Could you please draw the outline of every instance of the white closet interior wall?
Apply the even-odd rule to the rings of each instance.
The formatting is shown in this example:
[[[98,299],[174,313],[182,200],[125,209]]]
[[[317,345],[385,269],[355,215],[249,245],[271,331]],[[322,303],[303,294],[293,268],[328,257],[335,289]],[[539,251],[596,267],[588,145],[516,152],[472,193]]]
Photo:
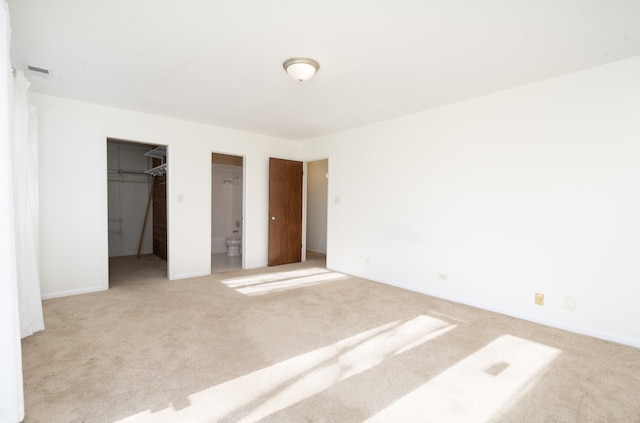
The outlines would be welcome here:
[[[150,150],[150,145],[108,141],[107,146],[109,233],[109,257],[136,255],[140,238],[150,191],[152,187],[152,177],[143,172],[152,167],[151,159],[143,154]],[[150,208],[141,249],[141,254],[153,254],[152,233],[152,211]]]

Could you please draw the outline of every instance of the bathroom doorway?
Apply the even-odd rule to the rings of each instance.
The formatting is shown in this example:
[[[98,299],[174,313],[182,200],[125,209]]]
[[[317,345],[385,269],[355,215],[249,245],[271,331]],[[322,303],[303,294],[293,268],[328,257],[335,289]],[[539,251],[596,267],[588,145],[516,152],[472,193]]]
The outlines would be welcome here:
[[[136,272],[155,272],[161,277],[167,275],[167,224],[166,201],[167,157],[166,146],[108,138],[107,144],[108,229],[109,287],[113,286],[136,277]]]
[[[307,162],[306,179],[307,190],[306,209],[306,261],[314,260],[326,262],[327,246],[328,194],[328,159],[324,159],[310,162]]]
[[[244,226],[244,160],[243,156],[238,156],[214,152],[212,153],[211,192],[212,199],[211,204],[211,272],[216,273],[244,268],[243,260]]]

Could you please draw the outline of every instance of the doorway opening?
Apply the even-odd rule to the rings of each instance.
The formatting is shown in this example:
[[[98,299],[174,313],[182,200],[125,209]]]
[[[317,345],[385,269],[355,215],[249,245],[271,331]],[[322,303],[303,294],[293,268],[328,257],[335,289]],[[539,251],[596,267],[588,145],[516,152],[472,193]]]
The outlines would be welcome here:
[[[326,263],[327,246],[328,194],[328,159],[324,159],[310,162],[307,162],[306,179],[306,244],[306,261],[315,260]]]
[[[107,138],[108,220],[109,287],[143,275],[130,274],[132,272],[149,274],[150,271],[156,276],[167,277],[167,213],[166,209],[167,155],[165,146]],[[134,260],[137,266],[130,266]]]
[[[212,156],[211,191],[211,273],[217,273],[244,268],[244,218],[244,157],[214,152]]]
[[[268,248],[268,265],[273,266],[311,260],[317,261],[319,266],[326,264],[327,242],[328,168],[328,159],[319,160],[305,163],[293,160],[269,158],[269,225]]]

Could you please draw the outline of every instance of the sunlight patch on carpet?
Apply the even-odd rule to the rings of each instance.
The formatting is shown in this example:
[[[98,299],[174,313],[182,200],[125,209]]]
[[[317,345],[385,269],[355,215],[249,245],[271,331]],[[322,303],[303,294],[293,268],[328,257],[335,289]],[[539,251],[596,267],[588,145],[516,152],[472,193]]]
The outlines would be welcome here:
[[[306,287],[348,278],[346,275],[336,272],[331,271],[325,268],[314,267],[314,268],[305,269],[282,272],[268,273],[237,278],[222,279],[221,283],[226,285],[245,295],[259,295]]]
[[[122,420],[123,423],[193,421],[216,421],[223,419],[230,421],[255,422],[323,391],[340,382],[377,366],[390,356],[399,354],[453,330],[456,326],[432,317],[421,315],[407,321],[396,321],[358,334],[335,343],[292,358],[188,396],[191,406],[178,410],[169,408],[155,412],[147,411]]]
[[[490,421],[495,414],[509,405],[535,377],[541,373],[561,352],[557,349],[521,338],[505,334],[464,359],[423,385],[396,401],[388,407],[370,418],[367,422],[387,422],[391,421],[414,422],[432,421],[442,423],[481,423]]]

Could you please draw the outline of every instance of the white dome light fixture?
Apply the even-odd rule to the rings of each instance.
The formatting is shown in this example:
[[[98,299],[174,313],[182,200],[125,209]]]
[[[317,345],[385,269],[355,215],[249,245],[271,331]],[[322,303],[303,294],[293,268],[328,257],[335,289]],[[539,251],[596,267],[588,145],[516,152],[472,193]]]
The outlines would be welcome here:
[[[286,60],[283,64],[283,67],[292,78],[300,82],[308,81],[318,70],[320,66],[318,62],[310,58],[295,57]]]

